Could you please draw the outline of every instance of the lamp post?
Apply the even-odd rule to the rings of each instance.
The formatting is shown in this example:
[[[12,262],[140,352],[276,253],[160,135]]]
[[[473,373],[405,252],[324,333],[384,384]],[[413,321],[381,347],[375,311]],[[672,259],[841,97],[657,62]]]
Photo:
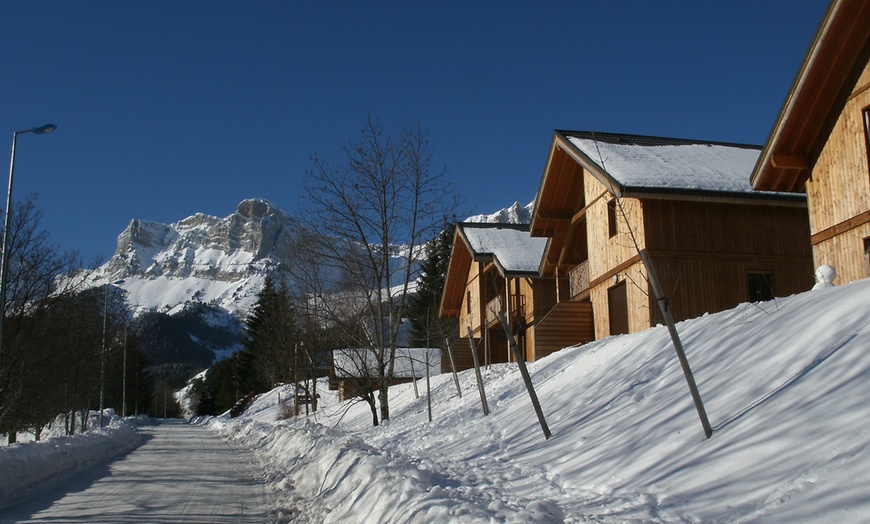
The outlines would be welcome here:
[[[8,188],[3,229],[2,244],[0,247],[0,355],[2,355],[3,329],[3,325],[5,316],[7,281],[8,276],[7,274],[9,250],[8,242],[9,236],[9,227],[11,215],[14,173],[16,146],[18,135],[27,133],[42,134],[50,133],[56,130],[57,126],[53,124],[47,124],[35,128],[14,132],[13,136],[10,165],[8,183]]]
[[[121,279],[114,282],[105,284],[104,310],[103,315],[103,327],[101,351],[100,386],[100,409],[99,422],[101,429],[104,424],[105,394],[105,375],[106,367],[107,337],[108,304],[109,300],[109,287],[120,284],[125,281]]]

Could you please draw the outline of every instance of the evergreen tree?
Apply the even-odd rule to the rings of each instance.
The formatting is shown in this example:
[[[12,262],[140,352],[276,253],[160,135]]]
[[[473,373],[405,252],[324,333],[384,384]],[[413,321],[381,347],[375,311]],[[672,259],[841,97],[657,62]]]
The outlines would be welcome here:
[[[262,383],[272,386],[282,383],[287,383],[299,381],[305,373],[301,372],[302,367],[307,370],[307,359],[300,354],[301,331],[298,316],[285,289],[276,286],[272,278],[267,278],[256,304],[246,323],[246,335],[245,348],[250,352],[255,371]]]
[[[410,302],[408,315],[411,327],[411,345],[418,347],[445,347],[445,338],[456,338],[458,331],[458,321],[454,319],[439,319],[439,311],[450,260],[455,228],[455,223],[446,223],[439,235],[426,246],[426,259],[422,266],[416,294]]]

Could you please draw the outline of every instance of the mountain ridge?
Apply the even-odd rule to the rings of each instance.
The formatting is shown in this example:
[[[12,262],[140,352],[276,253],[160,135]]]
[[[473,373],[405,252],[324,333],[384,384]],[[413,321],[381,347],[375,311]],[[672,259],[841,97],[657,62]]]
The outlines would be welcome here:
[[[147,311],[174,314],[183,310],[186,304],[203,303],[218,307],[244,320],[253,305],[266,277],[277,271],[281,261],[292,256],[291,237],[300,222],[264,198],[248,198],[240,202],[233,213],[223,218],[199,212],[170,224],[134,218],[118,237],[116,250],[111,258],[96,271],[94,285],[111,283],[127,291],[129,304],[136,315]],[[466,222],[528,223],[533,202],[525,206],[515,203],[494,213],[469,216]]]

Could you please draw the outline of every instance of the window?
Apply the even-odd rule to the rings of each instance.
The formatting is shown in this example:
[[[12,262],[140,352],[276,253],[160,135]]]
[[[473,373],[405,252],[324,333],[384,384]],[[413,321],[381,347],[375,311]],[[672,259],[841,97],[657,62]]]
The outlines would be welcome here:
[[[870,171],[870,107],[868,107],[863,110],[863,118],[865,134],[865,152],[868,158],[868,171]]]
[[[609,237],[615,237],[618,231],[617,222],[616,201],[617,200],[613,199],[608,202],[607,207],[608,221],[609,233]]]
[[[748,277],[749,301],[752,302],[766,301],[774,298],[774,280],[772,272],[749,272]]]
[[[870,237],[868,237],[863,239],[864,250],[863,255],[865,270],[865,276],[870,277]]]
[[[466,303],[467,315],[471,316],[472,310],[471,291],[467,291]]]
[[[608,307],[610,335],[626,334],[629,333],[628,302],[625,281],[624,281],[608,289]]]

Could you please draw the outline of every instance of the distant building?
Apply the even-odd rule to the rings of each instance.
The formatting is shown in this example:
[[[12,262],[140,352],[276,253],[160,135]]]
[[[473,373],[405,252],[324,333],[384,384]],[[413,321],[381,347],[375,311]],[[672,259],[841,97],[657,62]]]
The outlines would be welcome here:
[[[440,312],[441,318],[455,318],[459,320],[459,339],[451,345],[457,370],[469,369],[473,364],[470,341],[475,345],[480,364],[512,361],[505,330],[499,322],[499,313],[503,314],[525,360],[534,361],[566,346],[593,339],[591,317],[588,323],[575,319],[568,324],[560,320],[562,309],[576,310],[576,304],[554,311],[558,304],[555,280],[551,277],[541,277],[538,271],[548,240],[530,237],[527,225],[483,223],[458,223],[456,229]],[[449,362],[444,359],[444,371],[449,370]]]
[[[332,351],[332,363],[330,375],[330,389],[338,389],[340,401],[358,396],[364,390],[374,391],[378,389],[377,359],[373,350],[364,348],[347,348]],[[396,348],[393,378],[390,385],[406,383],[424,378],[428,368],[430,376],[440,374],[441,366],[441,348]]]

